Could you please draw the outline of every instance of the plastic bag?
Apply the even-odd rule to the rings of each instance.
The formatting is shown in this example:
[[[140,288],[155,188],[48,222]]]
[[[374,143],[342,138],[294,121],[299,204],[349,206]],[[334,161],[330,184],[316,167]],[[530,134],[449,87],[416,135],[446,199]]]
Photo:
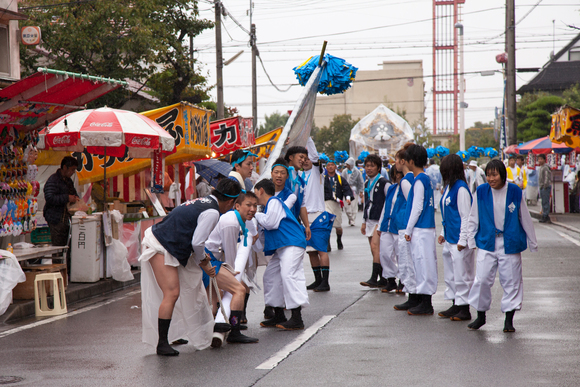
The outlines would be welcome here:
[[[107,265],[111,272],[111,274],[114,280],[122,282],[129,281],[134,279],[130,266],[127,260],[128,251],[124,244],[120,240],[113,239],[111,245],[107,247]]]
[[[0,315],[4,314],[7,309],[12,302],[12,290],[18,283],[26,281],[26,277],[20,266],[16,257],[11,253],[5,250],[0,250],[0,254],[6,259],[0,259]]]
[[[128,251],[128,257],[127,259],[130,265],[135,266],[140,265],[138,259],[140,255],[140,244],[141,226],[141,222],[132,222],[130,223],[123,223],[122,233],[120,233],[120,239],[126,247]]]
[[[74,214],[75,212],[80,211],[87,212],[90,208],[83,200],[79,198],[79,200],[74,203],[69,203],[67,204],[67,208],[70,214]]]

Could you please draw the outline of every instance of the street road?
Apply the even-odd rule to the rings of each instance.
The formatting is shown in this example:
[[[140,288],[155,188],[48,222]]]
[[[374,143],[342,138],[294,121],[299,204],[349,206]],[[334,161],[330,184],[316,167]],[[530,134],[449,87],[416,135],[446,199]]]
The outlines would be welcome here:
[[[525,292],[523,310],[515,314],[516,333],[502,333],[504,315],[500,311],[501,288],[498,280],[494,286],[492,310],[487,313],[487,324],[478,331],[468,330],[466,322],[455,322],[434,316],[411,316],[392,308],[405,297],[362,287],[358,283],[371,275],[371,261],[368,243],[360,234],[359,227],[345,227],[344,251],[337,251],[334,236],[331,257],[330,293],[310,293],[311,306],[303,311],[307,331],[288,332],[259,327],[263,309],[263,294],[251,295],[249,303],[249,335],[261,339],[257,345],[225,345],[221,348],[196,351],[190,346],[179,346],[180,355],[175,358],[157,357],[153,348],[141,343],[140,291],[138,286],[79,304],[69,305],[68,315],[42,319],[33,318],[13,325],[0,327],[0,385],[9,375],[23,379],[13,386],[286,386],[479,386],[578,386],[580,374],[580,236],[557,226],[541,224],[534,220],[540,249],[539,253],[523,252],[523,267]],[[449,307],[451,302],[443,300],[444,283],[442,262],[439,254],[439,288],[433,300],[436,313]],[[309,262],[304,260],[308,284],[313,278]]]

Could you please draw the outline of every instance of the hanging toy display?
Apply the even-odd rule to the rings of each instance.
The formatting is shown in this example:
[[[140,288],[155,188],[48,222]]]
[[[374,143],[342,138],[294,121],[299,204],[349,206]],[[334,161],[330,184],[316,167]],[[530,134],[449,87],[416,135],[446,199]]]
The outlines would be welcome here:
[[[38,157],[38,152],[35,147],[38,135],[37,131],[26,133],[19,133],[14,129],[9,129],[5,127],[0,132],[0,237],[7,236],[16,236],[32,232],[36,227],[36,214],[38,207],[37,199],[40,189],[40,183],[36,180],[38,173],[38,167],[34,164]]]

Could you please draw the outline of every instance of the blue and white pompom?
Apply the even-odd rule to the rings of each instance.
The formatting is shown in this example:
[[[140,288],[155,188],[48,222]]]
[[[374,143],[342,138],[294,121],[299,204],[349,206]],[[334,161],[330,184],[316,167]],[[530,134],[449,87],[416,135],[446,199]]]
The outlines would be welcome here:
[[[318,88],[318,92],[329,95],[341,93],[348,89],[355,78],[358,69],[343,59],[332,56],[329,54],[325,54],[323,60],[326,64],[323,69]],[[310,76],[318,65],[320,56],[319,54],[310,58],[302,64],[293,69],[299,82],[302,86],[306,85]]]

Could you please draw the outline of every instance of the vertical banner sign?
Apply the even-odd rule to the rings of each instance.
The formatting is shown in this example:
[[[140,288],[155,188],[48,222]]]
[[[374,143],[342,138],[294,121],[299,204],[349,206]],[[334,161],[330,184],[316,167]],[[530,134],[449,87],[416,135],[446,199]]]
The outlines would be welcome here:
[[[253,119],[236,116],[231,118],[214,121],[210,123],[210,127],[212,150],[216,155],[216,157],[229,153],[238,149],[248,147],[255,144],[254,134],[252,129],[253,125]]]
[[[164,193],[164,188],[163,190],[164,182],[164,159],[160,151],[154,151],[154,154],[151,160],[151,193]]]
[[[571,152],[570,152],[568,156],[568,165],[571,167],[575,167],[576,163],[576,152],[575,150]]]
[[[531,152],[528,152],[527,157],[527,165],[529,169],[534,170],[536,169],[536,159],[535,155]]]

